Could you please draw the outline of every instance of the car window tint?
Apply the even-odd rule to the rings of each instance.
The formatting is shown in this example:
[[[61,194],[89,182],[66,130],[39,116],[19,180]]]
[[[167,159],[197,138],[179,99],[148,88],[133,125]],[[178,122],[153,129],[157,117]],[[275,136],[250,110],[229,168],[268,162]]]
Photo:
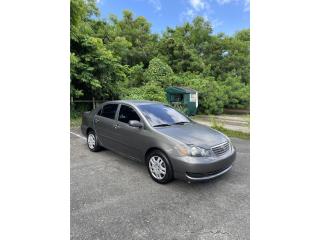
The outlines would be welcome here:
[[[143,114],[151,124],[153,126],[157,125],[166,124],[170,125],[179,122],[189,122],[189,120],[183,115],[171,107],[160,104],[148,104],[144,105],[139,105],[138,107],[142,112]]]
[[[118,105],[119,104],[108,104],[104,106],[101,113],[101,116],[104,117],[112,119],[116,118],[115,117]]]
[[[130,120],[135,120],[140,121],[140,118],[136,112],[132,108],[125,105],[121,105],[120,111],[119,114],[118,120],[125,123],[129,123]]]

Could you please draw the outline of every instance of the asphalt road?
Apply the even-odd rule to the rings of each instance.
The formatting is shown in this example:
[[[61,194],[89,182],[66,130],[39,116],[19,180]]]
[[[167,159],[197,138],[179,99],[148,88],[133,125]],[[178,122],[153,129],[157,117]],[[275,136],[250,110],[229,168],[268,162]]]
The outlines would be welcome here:
[[[249,186],[250,159],[249,161],[250,142],[246,140],[232,139],[233,143],[236,147],[238,155],[233,168],[226,174],[212,181],[204,183],[188,183],[176,180],[166,185],[157,184],[149,177],[146,167],[139,163],[124,158],[110,151],[106,150],[97,153],[93,153],[89,151],[83,138],[70,134],[71,141],[71,239],[118,239],[122,240],[129,239],[218,239],[249,239]],[[80,135],[78,128],[71,131]]]

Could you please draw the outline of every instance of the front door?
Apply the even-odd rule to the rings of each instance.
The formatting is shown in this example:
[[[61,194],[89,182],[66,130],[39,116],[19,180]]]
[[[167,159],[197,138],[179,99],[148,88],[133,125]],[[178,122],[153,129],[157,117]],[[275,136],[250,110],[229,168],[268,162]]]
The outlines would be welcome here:
[[[145,140],[146,142],[145,135],[145,129],[143,128],[132,127],[128,124],[130,120],[136,120],[142,122],[141,118],[139,116],[135,110],[131,107],[127,105],[122,104],[119,111],[116,132],[116,139],[118,143],[121,147],[121,152],[130,157],[139,160],[143,160],[144,152]]]

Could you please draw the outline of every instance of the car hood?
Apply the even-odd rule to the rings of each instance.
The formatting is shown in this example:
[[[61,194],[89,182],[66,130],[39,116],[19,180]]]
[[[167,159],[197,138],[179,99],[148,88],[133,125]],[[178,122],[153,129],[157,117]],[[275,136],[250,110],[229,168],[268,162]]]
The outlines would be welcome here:
[[[166,135],[176,139],[186,144],[191,144],[205,148],[209,148],[213,146],[227,141],[227,138],[221,133],[213,129],[203,125],[195,123],[189,123],[184,125],[174,125],[166,127],[162,127],[156,128],[156,130]]]

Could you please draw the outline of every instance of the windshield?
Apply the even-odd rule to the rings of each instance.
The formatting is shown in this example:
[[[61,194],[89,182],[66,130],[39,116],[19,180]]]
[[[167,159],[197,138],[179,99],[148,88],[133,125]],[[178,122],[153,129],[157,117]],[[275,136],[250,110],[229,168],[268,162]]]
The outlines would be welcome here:
[[[175,124],[180,123],[189,123],[190,121],[183,115],[171,107],[159,104],[147,104],[145,105],[139,105],[138,107],[149,122],[152,126],[166,126]]]

